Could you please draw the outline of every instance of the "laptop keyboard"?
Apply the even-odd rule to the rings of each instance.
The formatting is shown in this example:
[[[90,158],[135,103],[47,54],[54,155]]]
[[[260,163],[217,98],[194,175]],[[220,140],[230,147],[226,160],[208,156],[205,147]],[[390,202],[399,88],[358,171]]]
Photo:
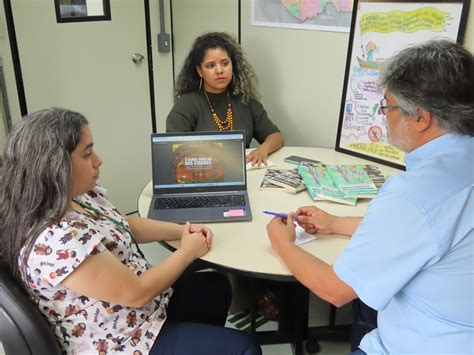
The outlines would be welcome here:
[[[245,206],[245,201],[244,196],[240,194],[238,195],[233,195],[225,194],[223,195],[197,196],[189,197],[158,197],[155,201],[154,209],[168,209],[191,208],[218,207]]]

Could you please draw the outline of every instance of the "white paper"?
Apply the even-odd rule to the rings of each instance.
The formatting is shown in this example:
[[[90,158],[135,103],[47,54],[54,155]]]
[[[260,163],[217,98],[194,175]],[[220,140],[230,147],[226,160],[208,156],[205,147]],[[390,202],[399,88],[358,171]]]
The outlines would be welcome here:
[[[311,241],[317,238],[315,237],[317,236],[308,233],[301,227],[297,225],[295,229],[296,234],[296,238],[294,242],[295,245],[300,245]]]
[[[247,171],[259,169],[264,169],[273,166],[275,166],[275,164],[269,160],[267,160],[266,165],[262,163],[261,164],[257,164],[252,166],[252,163],[250,162],[246,164],[246,169]]]

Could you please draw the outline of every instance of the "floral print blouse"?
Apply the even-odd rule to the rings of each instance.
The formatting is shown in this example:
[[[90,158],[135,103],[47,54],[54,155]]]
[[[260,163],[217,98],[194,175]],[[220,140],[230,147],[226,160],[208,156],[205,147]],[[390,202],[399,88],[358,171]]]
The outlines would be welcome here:
[[[147,270],[150,266],[144,258],[132,250],[132,239],[128,232],[104,216],[107,216],[129,228],[128,223],[113,205],[105,198],[105,190],[97,185],[93,190],[77,198],[78,202],[89,205],[102,213],[94,217],[73,211],[68,212],[57,224],[49,225],[37,238],[27,260],[25,271],[22,276],[35,303],[53,326],[56,335],[64,351],[69,354],[106,354],[116,352],[122,352],[126,354],[148,354],[166,318],[166,309],[173,290],[169,288],[142,308],[132,308],[95,299],[76,293],[61,285],[62,281],[89,256],[109,250],[112,254],[137,275]],[[20,252],[19,261],[23,260],[24,249]]]

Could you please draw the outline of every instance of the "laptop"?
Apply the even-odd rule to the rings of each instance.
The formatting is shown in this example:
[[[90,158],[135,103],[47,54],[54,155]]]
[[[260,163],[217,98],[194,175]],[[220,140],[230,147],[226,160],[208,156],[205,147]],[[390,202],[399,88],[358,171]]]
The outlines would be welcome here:
[[[153,182],[153,197],[149,209],[148,218],[179,223],[192,222],[219,222],[250,221],[252,217],[247,190],[247,185],[245,151],[245,131],[214,132],[164,133],[151,135]]]

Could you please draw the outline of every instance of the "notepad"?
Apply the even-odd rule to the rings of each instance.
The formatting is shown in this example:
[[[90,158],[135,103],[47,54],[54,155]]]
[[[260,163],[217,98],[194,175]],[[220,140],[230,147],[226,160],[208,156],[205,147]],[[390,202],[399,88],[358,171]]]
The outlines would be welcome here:
[[[295,245],[300,245],[311,241],[317,239],[317,238],[315,235],[307,233],[302,227],[298,226],[296,226],[295,230],[296,234],[296,238],[294,242]]]
[[[267,160],[266,165],[262,163],[261,165],[257,164],[252,166],[252,163],[250,162],[246,164],[246,170],[248,171],[260,169],[264,169],[273,166],[275,166],[275,164],[269,160]]]

